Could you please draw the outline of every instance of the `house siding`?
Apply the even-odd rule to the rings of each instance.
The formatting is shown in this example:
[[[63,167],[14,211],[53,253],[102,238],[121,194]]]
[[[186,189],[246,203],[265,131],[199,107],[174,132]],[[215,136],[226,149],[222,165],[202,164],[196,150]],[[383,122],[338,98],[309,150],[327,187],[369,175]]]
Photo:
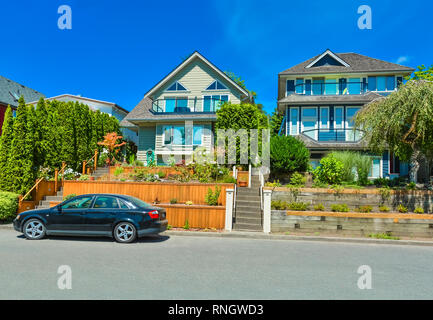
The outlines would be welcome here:
[[[140,127],[139,128],[139,142],[138,146],[137,159],[141,161],[147,161],[146,152],[149,150],[155,150],[155,126],[146,127],[142,126]]]
[[[161,88],[152,96],[153,100],[161,99],[162,101],[166,97],[188,97],[189,99],[202,99],[204,95],[229,95],[229,101],[235,104],[241,103],[240,95],[234,87],[227,81],[216,73],[204,63],[196,59],[183,69],[183,70],[173,77]],[[178,81],[189,91],[185,92],[164,92],[174,81]],[[215,80],[220,80],[229,90],[212,90],[208,91],[204,90]],[[197,100],[200,102],[196,104],[196,111],[203,111],[203,107],[201,100]],[[194,103],[194,100],[189,100],[189,108]]]

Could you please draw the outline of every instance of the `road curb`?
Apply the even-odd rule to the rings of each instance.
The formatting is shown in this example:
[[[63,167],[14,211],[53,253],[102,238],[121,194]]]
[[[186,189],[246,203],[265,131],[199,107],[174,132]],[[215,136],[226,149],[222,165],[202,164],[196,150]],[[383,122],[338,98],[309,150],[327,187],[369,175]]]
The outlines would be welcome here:
[[[3,229],[13,230],[14,228],[13,229],[13,224],[11,223],[9,224],[0,224],[0,230]]]
[[[267,234],[256,232],[240,232],[236,231],[228,232],[212,232],[190,231],[180,231],[168,230],[161,234],[163,235],[172,236],[183,236],[206,237],[217,237],[234,238],[253,239],[276,240],[296,240],[309,241],[332,242],[354,243],[367,244],[399,245],[426,246],[433,246],[433,241],[402,240],[377,239],[363,238],[354,238],[332,237],[306,236],[283,235],[271,234]]]

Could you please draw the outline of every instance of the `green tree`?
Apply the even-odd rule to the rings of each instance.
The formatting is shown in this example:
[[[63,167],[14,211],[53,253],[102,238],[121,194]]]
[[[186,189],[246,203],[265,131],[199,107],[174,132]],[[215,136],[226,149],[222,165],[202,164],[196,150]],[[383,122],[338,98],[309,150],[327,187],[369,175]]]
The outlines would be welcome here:
[[[275,108],[270,118],[270,122],[269,127],[270,127],[271,135],[278,135],[284,117],[282,113],[277,109],[279,108]]]
[[[245,81],[231,71],[225,71],[224,73],[241,87],[250,93],[250,102],[254,104],[255,99],[257,99],[257,93],[254,91],[250,91],[250,90],[246,88]]]
[[[12,190],[12,176],[10,172],[10,162],[11,150],[13,135],[13,125],[14,121],[12,109],[9,105],[6,111],[1,133],[0,140],[0,190],[8,191]]]
[[[410,175],[411,181],[415,182],[417,173],[421,160],[427,164],[426,174],[431,173],[433,154],[433,83],[425,80],[412,80],[401,86],[399,90],[386,97],[374,100],[362,108],[355,116],[355,123],[356,127],[365,130],[365,138],[370,148],[374,151],[380,153],[386,150],[392,150],[402,161],[410,161],[411,165]],[[425,176],[422,180],[426,181],[429,177]]]
[[[409,76],[404,79],[408,80],[424,80],[433,81],[433,65],[428,68],[425,67],[425,65],[422,65],[418,66],[416,71],[414,71],[413,75]]]
[[[258,152],[261,156],[262,134],[262,129],[268,129],[268,121],[267,116],[258,109],[256,105],[246,103],[238,104],[224,103],[217,112],[217,120],[215,126],[217,130],[222,129],[226,130],[229,129],[236,131],[243,129],[248,130],[248,148],[250,149],[251,138],[252,138],[250,129],[257,129],[258,138]],[[236,159],[238,165],[240,162],[240,138],[237,138],[236,143]],[[226,137],[226,144],[228,147],[228,140]],[[249,158],[249,161],[254,160]]]
[[[33,128],[29,128],[27,110],[25,103],[24,98],[20,97],[16,114],[16,119],[14,120],[12,145],[11,148],[11,153],[9,165],[10,165],[10,174],[13,176],[12,191],[20,194],[24,194],[31,188],[35,181],[35,171],[33,166],[34,156],[34,145],[32,140],[33,136],[33,132],[28,132]]]
[[[271,137],[270,142],[270,157],[271,171],[273,175],[288,174],[295,172],[304,172],[308,170],[310,154],[304,143],[292,136],[285,136],[287,135],[280,136],[276,135]]]

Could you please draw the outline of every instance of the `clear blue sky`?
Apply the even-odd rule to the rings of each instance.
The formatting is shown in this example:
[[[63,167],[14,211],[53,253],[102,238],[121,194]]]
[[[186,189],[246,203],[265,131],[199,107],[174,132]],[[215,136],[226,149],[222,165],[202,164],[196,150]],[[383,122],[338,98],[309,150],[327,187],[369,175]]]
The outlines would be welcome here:
[[[381,0],[273,1],[208,0],[194,1],[124,1],[94,0],[31,1],[13,0],[0,3],[0,26],[2,42],[0,57],[0,74],[41,92],[47,96],[69,93],[114,102],[129,110],[137,104],[146,92],[194,50],[198,50],[221,69],[232,71],[244,79],[248,88],[257,92],[258,102],[264,104],[267,111],[272,111],[276,105],[278,73],[324,51],[328,48],[335,52],[356,52],[373,57],[414,67],[421,64],[433,65],[433,33],[429,16],[433,9],[432,1]],[[57,9],[62,3],[72,7],[72,30],[60,30],[57,26],[58,16]],[[361,4],[368,4],[372,10],[372,30],[360,30],[357,25],[358,15],[357,10]]]

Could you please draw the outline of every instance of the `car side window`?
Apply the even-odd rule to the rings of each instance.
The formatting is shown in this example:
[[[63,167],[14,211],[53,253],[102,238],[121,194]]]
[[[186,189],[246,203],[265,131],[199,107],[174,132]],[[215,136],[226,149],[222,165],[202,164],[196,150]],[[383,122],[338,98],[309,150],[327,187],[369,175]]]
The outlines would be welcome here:
[[[119,205],[117,201],[117,198],[112,197],[100,196],[98,197],[97,197],[93,206],[93,208],[106,208],[110,209],[115,208],[119,208]]]
[[[69,202],[62,206],[62,209],[68,209],[85,208],[89,208],[91,204],[93,197],[80,197]]]
[[[120,208],[125,209],[129,209],[128,205],[121,199],[117,199],[119,200]]]

